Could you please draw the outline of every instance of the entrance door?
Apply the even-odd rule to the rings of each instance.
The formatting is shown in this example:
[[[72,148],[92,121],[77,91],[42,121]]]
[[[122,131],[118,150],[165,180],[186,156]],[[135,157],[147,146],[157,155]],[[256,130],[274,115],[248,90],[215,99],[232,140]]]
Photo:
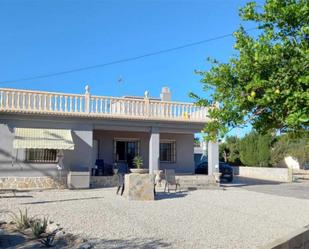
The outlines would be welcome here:
[[[134,140],[134,141],[117,140],[115,141],[116,151],[116,162],[125,162],[128,164],[129,168],[132,168],[133,166],[133,161],[134,157],[138,155],[139,153],[138,149],[139,151],[138,144],[139,146],[139,141]]]

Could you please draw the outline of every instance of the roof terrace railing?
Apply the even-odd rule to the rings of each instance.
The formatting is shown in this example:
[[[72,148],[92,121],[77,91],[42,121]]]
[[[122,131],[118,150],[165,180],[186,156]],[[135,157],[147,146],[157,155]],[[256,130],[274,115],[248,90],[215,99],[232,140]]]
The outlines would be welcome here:
[[[86,116],[93,117],[120,118],[133,119],[177,121],[198,122],[205,122],[208,120],[207,116],[208,108],[197,106],[191,103],[154,100],[147,97],[146,95],[144,99],[136,98],[125,98],[101,96],[95,96],[90,94],[88,85],[86,88],[85,94],[71,94],[51,92],[34,91],[14,89],[0,88],[0,112],[26,113],[56,115]]]

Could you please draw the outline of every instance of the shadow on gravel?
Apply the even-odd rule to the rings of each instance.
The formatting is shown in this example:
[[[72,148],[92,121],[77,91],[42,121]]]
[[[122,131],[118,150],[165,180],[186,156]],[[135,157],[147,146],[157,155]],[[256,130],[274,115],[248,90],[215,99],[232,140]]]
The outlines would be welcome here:
[[[15,198],[33,198],[33,196],[25,195],[12,196],[14,195],[10,196],[0,196],[0,199],[3,199],[7,198],[5,199],[12,198],[14,199]]]
[[[0,248],[19,248],[17,246],[26,242],[26,238],[22,235],[16,233],[10,234],[8,234],[4,232],[4,234],[0,236]]]
[[[89,197],[87,198],[80,198],[64,199],[58,200],[46,201],[42,201],[30,202],[20,203],[24,205],[28,204],[32,205],[33,204],[40,204],[57,203],[73,201],[91,200],[96,199],[102,199],[105,197]]]
[[[152,249],[170,247],[171,245],[172,244],[162,241],[164,240],[158,239],[153,239],[151,238],[147,239],[143,239],[133,238],[135,239],[123,240],[119,239],[113,240],[93,240],[95,241],[90,240],[89,242],[93,245],[95,249],[107,248],[128,249],[137,249],[135,248],[144,249]]]
[[[166,192],[157,192],[155,197],[155,201],[156,200],[171,199],[182,198],[186,196],[188,194],[185,192],[175,192],[177,193],[173,192],[168,193]]]

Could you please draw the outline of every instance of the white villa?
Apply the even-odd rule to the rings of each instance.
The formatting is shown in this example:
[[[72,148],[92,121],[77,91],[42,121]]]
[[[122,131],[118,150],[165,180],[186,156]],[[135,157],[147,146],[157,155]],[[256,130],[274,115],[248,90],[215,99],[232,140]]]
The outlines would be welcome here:
[[[44,188],[57,187],[61,185],[69,172],[80,172],[80,181],[92,174],[99,174],[94,169],[98,158],[105,165],[114,165],[120,162],[126,162],[131,166],[133,158],[138,155],[142,157],[145,168],[149,168],[150,172],[160,169],[175,169],[176,173],[194,174],[194,133],[199,133],[207,120],[207,108],[196,106],[191,103],[176,102],[171,100],[171,94],[167,86],[163,88],[159,98],[153,98],[145,91],[145,96],[139,97],[128,96],[122,97],[114,97],[98,96],[90,94],[90,88],[86,85],[84,94],[72,94],[0,88],[0,188]],[[218,143],[208,143],[209,171],[211,175],[218,164]]]

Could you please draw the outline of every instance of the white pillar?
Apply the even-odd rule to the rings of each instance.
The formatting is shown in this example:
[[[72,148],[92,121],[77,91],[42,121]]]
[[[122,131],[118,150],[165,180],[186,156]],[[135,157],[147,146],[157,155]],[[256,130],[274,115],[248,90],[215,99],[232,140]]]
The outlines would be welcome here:
[[[213,175],[213,173],[218,173],[219,171],[219,144],[220,143],[216,142],[209,141],[208,144],[208,175]]]
[[[149,148],[149,173],[153,173],[155,170],[159,170],[159,166],[160,162],[159,159],[160,141],[160,134],[158,129],[152,128],[150,133]]]

